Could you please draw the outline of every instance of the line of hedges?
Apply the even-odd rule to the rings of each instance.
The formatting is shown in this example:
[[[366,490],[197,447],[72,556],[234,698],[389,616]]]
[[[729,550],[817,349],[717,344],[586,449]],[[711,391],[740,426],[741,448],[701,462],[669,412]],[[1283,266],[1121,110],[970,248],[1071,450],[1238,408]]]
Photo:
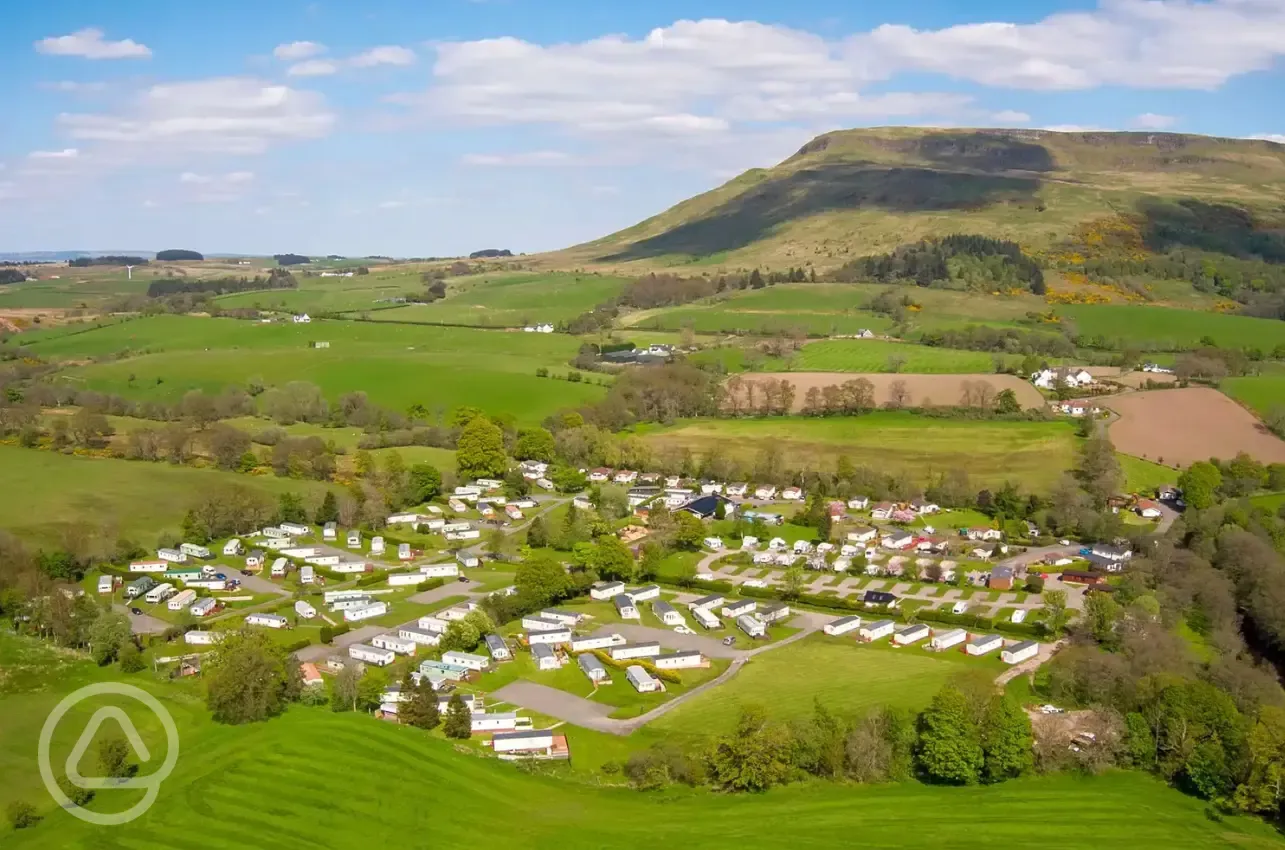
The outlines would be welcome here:
[[[416,592],[422,592],[439,588],[445,585],[445,579],[441,577],[434,577],[420,583],[416,587]]]
[[[655,678],[673,684],[682,684],[681,676],[671,670],[662,670],[644,659],[630,659],[623,661],[614,659],[605,650],[595,649],[589,651],[608,667],[622,671],[632,666],[640,666]]]
[[[345,622],[337,626],[323,625],[320,630],[320,639],[322,643],[329,644],[336,638],[350,631],[351,625]]]
[[[285,650],[288,653],[296,652],[304,649],[311,645],[311,640],[304,638],[286,645]]]

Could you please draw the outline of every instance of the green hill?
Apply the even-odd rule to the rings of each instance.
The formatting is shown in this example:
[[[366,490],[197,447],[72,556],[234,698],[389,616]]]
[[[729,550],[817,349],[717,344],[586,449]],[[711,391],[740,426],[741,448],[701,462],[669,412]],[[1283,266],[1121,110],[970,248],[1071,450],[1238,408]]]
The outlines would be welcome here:
[[[1282,226],[1280,199],[1285,191],[1285,144],[1165,133],[1064,133],[1036,130],[950,130],[879,128],[822,134],[775,168],[753,170],[628,229],[553,255],[562,263],[638,266],[716,265],[782,267],[811,264],[823,269],[926,237],[966,232],[1011,239],[1029,250],[1050,247],[1087,222],[1124,216],[1136,221],[1144,241],[1208,249],[1212,233],[1229,226],[1267,231]],[[1202,232],[1201,239],[1182,237],[1191,230]]]

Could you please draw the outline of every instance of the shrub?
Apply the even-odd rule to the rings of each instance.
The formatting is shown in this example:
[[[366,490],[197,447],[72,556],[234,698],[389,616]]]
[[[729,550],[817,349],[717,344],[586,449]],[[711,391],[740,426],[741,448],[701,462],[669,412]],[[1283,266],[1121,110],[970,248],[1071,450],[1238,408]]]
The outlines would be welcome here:
[[[284,648],[287,653],[291,653],[299,651],[306,648],[311,645],[311,641],[305,638],[293,642],[285,646]]]
[[[422,582],[416,586],[417,593],[438,588],[444,586],[445,580],[441,577],[435,577]]]
[[[1034,594],[1038,594],[1043,592],[1045,584],[1045,580],[1038,576],[1032,576],[1027,579],[1025,588],[1027,592]]]
[[[36,825],[41,818],[33,805],[23,800],[17,800],[10,803],[6,809],[6,814],[10,824],[14,830],[23,829]]]
[[[332,642],[334,636],[332,627],[328,625],[325,625],[320,628],[320,633],[319,635],[321,643],[328,644]]]
[[[95,793],[93,789],[83,788],[74,784],[64,775],[58,781],[58,786],[62,792],[74,805],[83,807],[93,800]]]

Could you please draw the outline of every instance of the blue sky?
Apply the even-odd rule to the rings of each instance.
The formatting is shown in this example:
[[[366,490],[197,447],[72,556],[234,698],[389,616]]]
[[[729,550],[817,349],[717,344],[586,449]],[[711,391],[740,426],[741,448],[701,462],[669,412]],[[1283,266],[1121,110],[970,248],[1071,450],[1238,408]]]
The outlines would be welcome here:
[[[0,99],[10,117],[0,138],[0,250],[188,248],[209,252],[451,255],[491,246],[532,252],[562,247],[622,228],[754,166],[770,166],[822,131],[887,124],[1162,130],[1285,140],[1285,2],[1281,0],[983,0],[889,4],[832,0],[609,3],[580,0],[412,0],[182,3],[62,0],[7,9],[0,41]]]

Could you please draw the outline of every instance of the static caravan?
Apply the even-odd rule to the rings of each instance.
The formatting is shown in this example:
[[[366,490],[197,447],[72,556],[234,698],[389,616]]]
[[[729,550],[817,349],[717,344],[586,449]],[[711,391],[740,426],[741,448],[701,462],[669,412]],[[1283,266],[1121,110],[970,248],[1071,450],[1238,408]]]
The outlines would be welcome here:
[[[355,660],[382,666],[387,666],[395,661],[396,655],[392,650],[382,649],[367,645],[355,644],[348,647],[349,657]]]
[[[371,539],[370,554],[373,556],[382,556],[385,551],[385,542],[383,536],[376,536]],[[358,546],[360,545],[360,541],[358,540]],[[350,541],[352,539],[350,535]]]
[[[274,551],[281,551],[285,549],[291,548],[291,540],[288,538],[271,538],[266,540],[263,545]]]
[[[860,628],[862,621],[859,616],[846,616],[828,623],[823,626],[823,632],[828,635],[837,636],[854,630]]]
[[[528,643],[534,645],[540,644],[547,645],[553,645],[570,643],[572,639],[572,633],[570,629],[565,627],[560,627],[556,630],[536,631],[528,632],[527,637]]]
[[[201,576],[203,577],[189,579],[185,580],[185,584],[190,587],[210,590],[215,591],[221,591],[226,589],[226,579]]]
[[[555,670],[561,667],[561,659],[555,651],[546,645],[532,645],[531,650],[532,657],[536,665],[538,670],[543,671]]]
[[[647,641],[649,642],[629,643],[608,648],[608,653],[612,659],[618,661],[639,658],[655,657],[661,654],[661,647],[658,641]]]
[[[664,624],[670,626],[683,625],[684,619],[680,612],[669,603],[661,600],[658,600],[653,603],[652,608],[654,614]]]
[[[960,600],[954,603],[952,607],[952,613],[956,615],[964,614],[968,609],[969,605],[967,601]]]
[[[362,561],[346,561],[337,563],[329,568],[334,572],[348,575],[368,572],[372,570],[372,565]]]
[[[658,669],[684,669],[705,666],[706,660],[698,650],[686,650],[656,657],[653,662]]]
[[[418,513],[410,512],[404,512],[391,515],[387,517],[385,521],[387,525],[408,524],[413,524],[418,522],[420,517]]]
[[[974,656],[981,656],[1002,647],[1003,643],[1003,638],[999,635],[985,635],[976,637],[966,645],[966,654]]]
[[[720,606],[725,602],[725,597],[720,594],[713,594],[699,598],[689,603],[689,609],[695,609],[702,608],[706,609],[713,608]]]
[[[187,543],[180,544],[180,552],[190,557],[205,559],[211,558],[211,552],[207,547],[195,544]]]
[[[141,595],[147,595],[156,585],[156,581],[149,576],[144,576],[132,582],[126,586],[124,594],[127,599],[134,599]],[[161,597],[154,601],[160,601]],[[167,583],[166,586],[173,587]]]
[[[456,557],[460,566],[467,568],[476,568],[480,566],[480,560],[477,556],[462,550],[457,553]]]
[[[411,548],[408,543],[400,543],[398,546],[398,559],[402,561],[408,561],[413,559]]]
[[[627,639],[617,633],[603,636],[596,636],[574,637],[571,641],[571,650],[578,653],[598,649],[605,649],[627,643]]]
[[[336,554],[318,554],[305,558],[306,563],[316,566],[330,567],[336,565],[340,562],[340,555]]]
[[[333,541],[337,540],[337,524],[334,522],[326,522],[323,527],[323,540],[329,541]]]
[[[427,646],[436,646],[440,643],[441,635],[430,631],[415,627],[409,626],[401,626],[398,631],[398,636],[407,640],[415,642],[417,644]]]
[[[158,603],[167,598],[175,592],[174,586],[169,583],[163,583],[146,592],[144,596],[145,601],[152,604]]]
[[[791,610],[785,603],[772,603],[758,610],[757,615],[759,619],[768,624],[779,622],[789,617]]]
[[[505,642],[499,635],[493,634],[487,634],[484,639],[487,649],[493,660],[498,661],[506,661],[511,659],[512,655]]]
[[[410,573],[390,574],[388,577],[388,586],[393,587],[415,586],[426,580],[426,576],[421,573]]]
[[[263,537],[278,539],[287,538],[291,536],[290,533],[278,527],[270,526],[263,529],[261,533]]]
[[[203,617],[213,612],[218,606],[218,601],[210,597],[204,597],[196,600],[189,608],[191,615],[195,617]]]
[[[358,531],[351,531],[347,534],[346,541],[347,548],[358,549],[361,547],[361,533]],[[380,550],[382,553],[382,538],[376,538],[381,542]],[[374,546],[372,540],[372,554],[374,551]]]
[[[387,613],[387,604],[382,601],[376,601],[361,607],[353,608],[344,611],[344,619],[348,622],[352,622],[359,621],[381,616]]]
[[[294,605],[294,609],[297,615],[304,619],[311,619],[317,616],[317,610],[310,604],[303,600],[297,600]]]
[[[169,561],[157,559],[159,560],[151,560],[131,562],[129,569],[131,573],[150,573],[165,572],[168,568]]]
[[[314,582],[315,578],[315,571],[313,566],[307,565],[301,567],[299,576],[301,584],[310,584]]]
[[[894,621],[888,620],[880,620],[882,621],[873,622],[859,628],[858,633],[859,638],[868,642],[884,638],[892,634],[895,627]]]
[[[720,628],[722,624],[718,617],[706,608],[701,607],[691,608],[692,616],[700,625],[708,630],[712,630]]]
[[[242,544],[239,539],[233,538],[228,541],[224,546],[222,550],[222,555],[229,557],[239,556],[242,551]]]
[[[358,593],[358,595],[345,596],[335,600],[331,604],[332,610],[336,612],[365,607],[373,602],[373,598],[367,595]]]
[[[340,600],[366,596],[367,592],[360,589],[345,589],[341,590],[329,590],[324,592],[324,600],[328,605]]]
[[[566,611],[559,609],[550,608],[541,610],[539,615],[549,620],[553,620],[568,626],[575,626],[581,623],[584,619],[584,615],[579,613]]]
[[[97,592],[101,594],[114,592],[115,587],[115,580],[113,576],[107,575],[99,577],[97,584]]]
[[[401,655],[414,655],[417,645],[414,641],[391,634],[376,635],[370,641],[371,645],[377,648],[389,650]]]
[[[625,595],[629,597],[635,603],[657,599],[661,596],[661,588],[657,585],[649,585],[630,591],[626,591]]]
[[[1027,609],[1019,609],[1014,610],[1011,615],[1010,620],[1014,624],[1023,623],[1026,618],[1028,612]]]
[[[245,559],[246,568],[254,570],[260,569],[263,565],[264,561],[264,552],[260,549],[255,549],[248,554]]]
[[[270,572],[272,577],[284,577],[286,573],[288,563],[285,558],[276,558],[271,567]]]
[[[284,522],[279,525],[280,529],[288,534],[298,536],[307,535],[311,533],[311,528],[307,525],[298,523]]]
[[[453,541],[466,540],[471,540],[480,539],[481,533],[479,529],[468,529],[456,532],[450,532],[445,535],[447,540]]]
[[[592,682],[599,683],[609,679],[609,674],[607,669],[599,659],[592,654],[587,653],[577,656],[577,662],[579,667]]]
[[[217,641],[221,636],[214,632],[199,630],[190,630],[184,634],[184,642],[190,645],[211,645]]]
[[[725,617],[736,617],[753,612],[757,607],[757,602],[750,599],[728,602],[722,609],[721,614]]]
[[[520,725],[529,725],[529,720],[518,716],[516,712],[504,712],[490,713],[479,712],[471,714],[471,732],[499,732],[514,731],[518,729]]]
[[[661,683],[653,677],[643,668],[637,665],[626,668],[626,678],[635,688],[639,693],[648,693],[656,691],[660,689]]]
[[[1009,646],[1002,650],[1001,655],[1001,659],[1008,664],[1016,664],[1034,657],[1038,654],[1039,648],[1039,643],[1032,641],[1023,641]]]
[[[180,611],[189,606],[194,602],[197,597],[195,590],[186,589],[171,597],[167,604],[168,610],[175,611]]]
[[[896,631],[893,636],[893,643],[897,645],[908,645],[928,637],[930,633],[928,625],[918,624],[908,626]]]
[[[736,617],[736,625],[751,638],[761,638],[766,636],[766,625],[760,620],[752,614],[747,614]]]
[[[456,533],[471,530],[471,523],[467,522],[455,522],[453,523],[447,523],[442,526],[441,530],[446,533]]]
[[[633,600],[626,594],[621,594],[616,596],[613,600],[614,605],[619,616],[625,619],[640,619],[640,615],[637,607]]]
[[[935,633],[930,640],[930,645],[933,649],[940,650],[949,648],[963,643],[967,637],[967,632],[963,629],[957,628]]]
[[[283,616],[267,613],[250,613],[245,620],[245,624],[277,629],[285,628],[288,624],[288,620]]]
[[[600,601],[607,601],[621,594],[625,591],[625,583],[618,581],[602,581],[592,585],[590,589],[590,595],[592,599]]]
[[[487,669],[490,665],[490,660],[483,656],[457,651],[450,651],[443,654],[442,659],[444,663],[463,667],[470,670],[481,671]]]
[[[185,563],[187,559],[187,554],[180,550],[165,548],[158,550],[157,555],[159,559],[172,563]]]
[[[522,627],[531,632],[542,631],[558,630],[565,628],[565,624],[557,620],[539,615],[527,615],[522,618],[521,623]]]

